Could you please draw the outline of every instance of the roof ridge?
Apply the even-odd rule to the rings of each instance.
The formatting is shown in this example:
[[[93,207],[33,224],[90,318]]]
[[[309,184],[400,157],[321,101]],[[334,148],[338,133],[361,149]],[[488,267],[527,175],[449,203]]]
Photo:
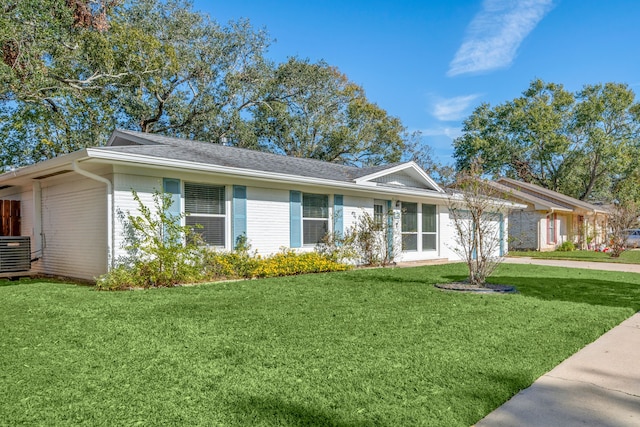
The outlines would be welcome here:
[[[299,157],[242,147],[226,145],[210,141],[194,140],[165,135],[148,133],[137,131],[118,129],[116,131],[128,134],[157,143],[164,144],[157,138],[170,140],[179,144],[185,144],[194,145],[205,144],[226,149],[254,153],[258,153],[267,156],[275,156],[279,159],[285,158],[290,159],[296,159],[299,161],[305,161],[319,163],[352,170],[363,171],[375,168],[379,168],[380,171],[406,162],[396,162],[382,165],[368,166],[361,167],[305,157]]]

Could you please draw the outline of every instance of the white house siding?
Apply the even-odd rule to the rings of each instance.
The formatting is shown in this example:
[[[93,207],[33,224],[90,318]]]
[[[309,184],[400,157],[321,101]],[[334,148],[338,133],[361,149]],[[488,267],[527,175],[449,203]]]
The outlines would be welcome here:
[[[361,217],[366,213],[373,216],[374,197],[362,197],[350,195],[345,195],[343,202],[344,203],[343,210],[343,225],[345,232],[356,225]],[[385,200],[383,197],[378,200]]]
[[[124,227],[127,215],[131,215],[135,216],[139,214],[139,205],[134,199],[132,190],[135,190],[143,204],[149,207],[153,207],[153,192],[162,190],[162,178],[149,176],[116,173],[114,176],[114,222],[113,226],[114,232],[114,257],[116,262],[127,253],[124,248]]]
[[[487,224],[487,230],[491,235],[487,234],[487,238],[491,239],[496,238],[495,244],[491,243],[495,248],[492,254],[494,256],[503,256],[507,254],[508,250],[508,238],[509,220],[506,214],[496,213],[494,217]],[[459,250],[456,253],[456,248],[463,249],[459,244],[460,241],[453,217],[447,209],[446,218],[446,225],[443,229],[442,238],[445,239],[444,245],[443,258],[447,258],[450,260],[463,260],[465,255],[463,251]],[[470,228],[471,218],[469,214],[466,219],[470,223],[465,226]],[[465,221],[463,217],[460,221]],[[502,241],[498,240],[502,237]]]
[[[277,252],[284,247],[289,247],[290,242],[289,223],[290,214],[289,207],[289,191],[285,190],[254,187],[247,187],[247,236],[252,248],[261,254],[265,255]]]
[[[42,257],[38,267],[44,273],[91,280],[106,272],[108,259],[107,248],[107,193],[105,184],[70,173],[57,179],[42,182],[42,223],[43,245]]]
[[[546,217],[535,211],[514,211],[509,214],[509,227],[508,231],[509,237],[509,248],[515,250],[538,250],[540,238],[539,234],[542,233],[540,225],[546,220]],[[543,231],[546,233],[546,229]]]
[[[158,169],[116,167],[114,179],[114,201],[116,208],[122,212],[136,214],[138,207],[131,194],[131,189],[135,189],[145,204],[152,207],[152,193],[163,187],[163,178],[174,178],[182,181],[226,185],[227,204],[227,251],[232,249],[231,225],[233,216],[231,200],[233,185],[245,185],[247,190],[247,237],[252,249],[263,255],[272,254],[290,246],[290,190],[329,195],[330,217],[334,215],[333,202],[333,194],[343,195],[343,226],[346,231],[355,224],[358,218],[365,212],[373,214],[374,200],[391,200],[395,211],[394,243],[400,246],[400,210],[394,208],[398,197],[382,194],[364,194],[352,190],[346,191],[318,186],[303,186],[272,182],[262,182],[245,178],[220,175],[170,171]],[[397,252],[397,261],[406,261],[444,258],[457,259],[457,255],[449,248],[453,238],[452,230],[448,226],[448,212],[446,206],[439,200],[428,200],[407,196],[399,199],[413,202],[438,205],[438,248],[434,251]],[[114,226],[116,237],[115,247],[116,257],[124,255],[122,233],[122,223],[116,219]],[[314,250],[312,246],[295,249],[302,251]]]

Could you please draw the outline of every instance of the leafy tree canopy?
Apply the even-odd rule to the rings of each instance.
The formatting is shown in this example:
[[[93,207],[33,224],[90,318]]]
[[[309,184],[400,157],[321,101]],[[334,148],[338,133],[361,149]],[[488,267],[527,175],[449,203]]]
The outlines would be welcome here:
[[[392,117],[367,99],[363,90],[335,68],[323,62],[314,63],[296,58],[277,65],[264,58],[270,41],[265,31],[256,31],[248,21],[238,21],[222,26],[203,14],[194,11],[186,0],[0,0],[0,83],[0,137],[4,142],[0,155],[4,167],[29,164],[88,146],[103,144],[113,129],[117,127],[235,145],[356,165],[366,165],[398,161],[405,148],[405,130],[399,119]]]
[[[577,93],[569,93],[562,85],[534,80],[521,97],[494,107],[487,104],[480,105],[464,123],[463,135],[454,141],[454,154],[457,169],[464,170],[477,158],[482,158],[486,174],[504,175],[583,199],[610,199],[612,194],[625,192],[631,178],[638,175],[640,155],[640,104],[636,103],[634,92],[625,84],[613,83],[586,85]]]

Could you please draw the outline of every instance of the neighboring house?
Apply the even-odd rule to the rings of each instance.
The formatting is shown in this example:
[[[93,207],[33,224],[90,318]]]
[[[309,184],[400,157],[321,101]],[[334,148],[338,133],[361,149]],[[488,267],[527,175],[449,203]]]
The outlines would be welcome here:
[[[493,184],[508,198],[527,205],[527,209],[511,211],[509,215],[509,250],[532,250],[545,251],[554,250],[564,242],[571,241],[580,249],[593,249],[606,242],[606,233],[608,212],[603,208],[530,183],[526,183],[507,178],[500,178]]]
[[[366,212],[373,216],[383,217],[385,212],[393,211],[388,242],[398,261],[458,259],[451,247],[454,238],[447,207],[448,196],[422,169],[412,162],[364,168],[360,168],[200,142],[129,131],[115,131],[105,147],[89,148],[0,175],[0,200],[19,201],[21,235],[30,236],[33,255],[39,259],[32,264],[33,271],[92,280],[107,271],[120,256],[124,255],[122,214],[138,212],[132,193],[134,189],[145,204],[151,206],[154,190],[174,195],[174,213],[185,213],[185,224],[201,224],[204,241],[216,250],[232,250],[239,236],[245,235],[252,248],[266,256],[287,247],[302,251],[312,250],[326,232],[344,232],[353,226],[358,216]]]

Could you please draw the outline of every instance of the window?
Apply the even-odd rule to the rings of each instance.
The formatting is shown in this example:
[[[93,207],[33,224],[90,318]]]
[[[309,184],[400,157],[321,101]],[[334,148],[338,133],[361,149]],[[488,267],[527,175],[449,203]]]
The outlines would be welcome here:
[[[557,242],[556,231],[556,215],[555,213],[547,216],[548,230],[548,243],[550,244],[555,243]]]
[[[185,182],[185,222],[187,226],[192,226],[195,232],[201,235],[205,243],[212,246],[225,246],[225,226],[226,222],[225,211],[225,187],[205,184],[190,183]]]
[[[329,217],[328,200],[328,195],[312,194],[303,194],[302,206],[303,214],[303,245],[314,245],[321,242],[328,231],[328,221]]]
[[[422,251],[432,250],[436,250],[437,246],[437,223],[436,206],[434,205],[422,204]]]
[[[374,217],[373,217],[375,225],[380,227],[384,225],[385,215],[384,202],[380,201],[375,201],[374,204]]]
[[[401,228],[402,234],[402,251],[418,251],[418,203],[409,203],[403,202],[402,205]]]

